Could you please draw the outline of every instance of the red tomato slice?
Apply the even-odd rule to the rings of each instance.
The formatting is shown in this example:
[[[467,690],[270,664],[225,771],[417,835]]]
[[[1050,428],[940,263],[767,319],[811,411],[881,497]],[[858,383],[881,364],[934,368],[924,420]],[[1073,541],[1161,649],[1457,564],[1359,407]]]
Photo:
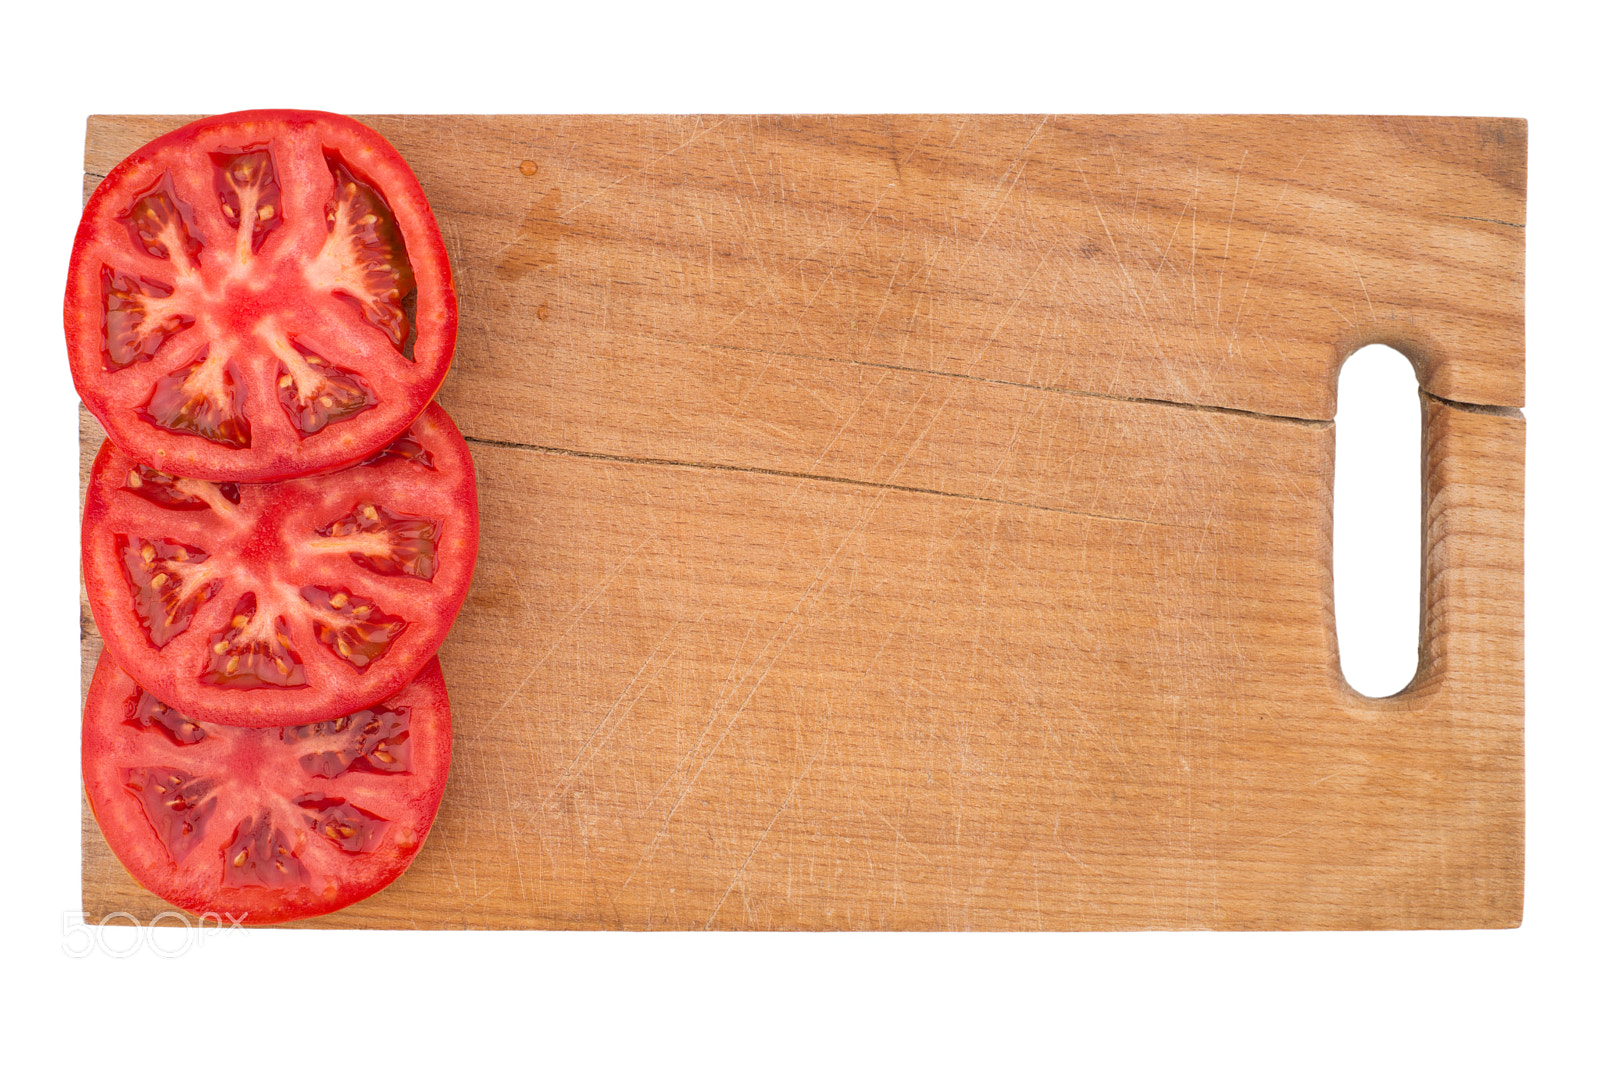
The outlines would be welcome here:
[[[372,455],[406,428],[435,394],[453,357],[458,313],[447,255],[426,198],[405,161],[380,135],[350,118],[317,112],[249,111],[200,120],[157,139],[122,161],[97,188],[85,209],[71,258],[64,321],[77,391],[120,449],[147,465],[183,477],[237,481],[275,480],[344,466]]]
[[[113,853],[139,882],[165,900],[198,914],[211,913],[246,924],[274,923],[328,913],[375,893],[403,874],[428,836],[445,785],[451,754],[450,708],[442,674],[436,658],[404,689],[379,705],[315,725],[255,729],[220,726],[191,718],[154,698],[102,653],[90,690],[83,722],[82,771],[91,808]]]
[[[275,483],[208,482],[171,476],[128,457],[106,441],[93,467],[84,511],[83,567],[94,619],[111,652],[142,688],[208,722],[239,726],[290,725],[327,720],[379,702],[395,692],[435,654],[468,592],[477,550],[477,503],[471,452],[447,415],[434,403],[398,440],[372,460],[334,473]]]

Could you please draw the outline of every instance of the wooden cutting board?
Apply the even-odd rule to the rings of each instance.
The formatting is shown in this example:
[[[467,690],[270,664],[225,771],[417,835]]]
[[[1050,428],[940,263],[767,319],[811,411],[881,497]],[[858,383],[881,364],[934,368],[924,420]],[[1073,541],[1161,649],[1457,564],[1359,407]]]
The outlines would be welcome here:
[[[457,273],[463,331],[441,400],[471,441],[479,472],[483,543],[473,592],[442,654],[455,712],[455,762],[434,834],[408,874],[377,897],[309,925],[365,927],[883,929],[1329,928],[1507,926],[1521,921],[1523,864],[1522,541],[1525,123],[1482,119],[904,116],[792,117],[367,117],[409,160],[433,203]],[[1424,388],[1422,670],[1405,693],[1374,701],[1349,690],[1338,669],[1330,570],[1334,400],[1341,359],[1375,341],[1409,354]],[[85,811],[83,893],[89,916],[166,909],[120,869]],[[87,128],[85,194],[124,154],[187,118],[95,116]],[[101,649],[84,605],[84,671]],[[84,463],[101,436],[85,418]]]

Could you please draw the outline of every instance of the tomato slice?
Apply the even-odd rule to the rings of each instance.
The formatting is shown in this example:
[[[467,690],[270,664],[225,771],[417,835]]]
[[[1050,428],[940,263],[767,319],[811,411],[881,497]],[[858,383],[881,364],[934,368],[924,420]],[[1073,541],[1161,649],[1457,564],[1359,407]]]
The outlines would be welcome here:
[[[281,922],[335,911],[382,889],[403,873],[423,845],[434,819],[447,778],[451,752],[450,708],[442,674],[436,658],[406,687],[380,704],[318,724],[270,728],[227,727],[194,719],[144,691],[104,653],[90,688],[83,724],[82,765],[87,796],[105,838],[119,860],[139,882],[164,899],[193,912],[216,914],[248,925]]]
[[[120,449],[147,465],[182,477],[237,481],[276,480],[345,466],[376,453],[416,418],[438,389],[453,357],[458,312],[447,254],[425,196],[406,163],[380,135],[352,119],[317,112],[252,110],[201,120],[159,138],[124,159],[95,190],[82,217],[71,261],[64,314],[72,372],[79,393]]]
[[[83,566],[94,618],[112,653],[143,688],[206,721],[235,726],[289,725],[326,720],[381,701],[397,690],[436,653],[464,600],[475,564],[478,532],[474,471],[468,446],[443,410],[435,403],[378,457],[334,473],[274,483],[209,482],[173,476],[127,456],[107,440],[93,467],[84,511]]]

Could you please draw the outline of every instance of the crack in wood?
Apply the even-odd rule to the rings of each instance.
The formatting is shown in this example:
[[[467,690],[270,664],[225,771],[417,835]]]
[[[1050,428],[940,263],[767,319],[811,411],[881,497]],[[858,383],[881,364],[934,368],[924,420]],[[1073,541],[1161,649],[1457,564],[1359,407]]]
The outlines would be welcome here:
[[[1520,421],[1525,420],[1521,409],[1514,407],[1478,404],[1450,399],[1421,388],[1420,392],[1425,396],[1449,407],[1464,411],[1491,416],[1508,418]]]
[[[1520,229],[1526,229],[1526,224],[1479,216],[1453,215],[1448,217],[1466,220],[1480,221],[1503,226]]]
[[[674,467],[717,472],[742,473],[807,480],[861,488],[872,488],[1042,511],[1104,521],[1179,529],[1196,529],[1200,527],[1179,523],[1169,523],[1112,515],[922,487],[759,467],[648,457],[617,455],[527,443],[487,439],[463,435],[469,444],[507,448],[557,456],[648,466]]]
[[[968,374],[888,363],[824,356],[800,352],[779,352],[731,345],[708,343],[708,347],[749,354],[810,359],[816,361],[913,373],[1013,387],[1107,401],[1141,404],[1236,416],[1317,427],[1331,425],[1333,420],[1259,412],[1243,408],[1236,408],[1181,401],[1106,393]]]

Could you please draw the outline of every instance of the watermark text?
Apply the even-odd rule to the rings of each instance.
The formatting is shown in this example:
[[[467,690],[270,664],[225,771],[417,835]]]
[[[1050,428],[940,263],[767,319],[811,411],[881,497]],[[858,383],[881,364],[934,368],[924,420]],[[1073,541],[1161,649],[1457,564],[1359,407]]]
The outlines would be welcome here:
[[[105,915],[96,922],[89,922],[86,911],[65,911],[62,916],[63,951],[70,957],[81,958],[97,952],[114,958],[125,958],[144,950],[163,958],[180,958],[211,937],[227,932],[244,931],[248,915],[220,915],[212,912],[196,915],[168,909],[145,921],[126,911],[116,911]]]

